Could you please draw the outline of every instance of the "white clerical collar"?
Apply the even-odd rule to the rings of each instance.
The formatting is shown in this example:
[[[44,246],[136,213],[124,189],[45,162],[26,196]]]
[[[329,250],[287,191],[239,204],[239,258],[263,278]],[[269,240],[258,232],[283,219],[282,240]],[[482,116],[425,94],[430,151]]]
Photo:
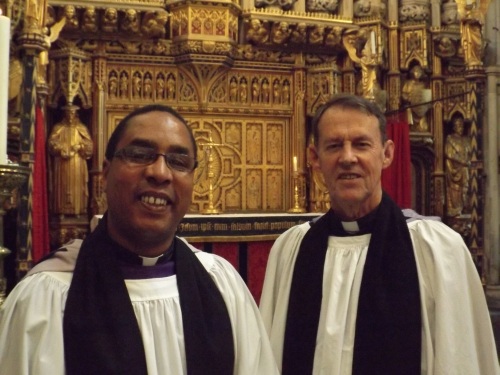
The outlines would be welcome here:
[[[155,266],[158,261],[164,254],[163,254],[156,257],[150,257],[138,256],[141,258],[143,267],[144,266]]]
[[[355,234],[361,231],[357,221],[348,221],[350,222],[341,221],[343,228],[347,233],[351,234]]]

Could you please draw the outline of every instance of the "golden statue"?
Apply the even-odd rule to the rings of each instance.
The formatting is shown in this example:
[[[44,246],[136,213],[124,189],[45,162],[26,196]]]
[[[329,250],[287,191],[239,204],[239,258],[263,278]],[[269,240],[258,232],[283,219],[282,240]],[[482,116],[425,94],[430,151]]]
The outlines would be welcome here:
[[[471,67],[482,66],[483,42],[482,28],[484,23],[482,14],[473,7],[467,8],[465,15],[461,21],[460,27],[461,31],[461,38],[466,66]]]
[[[430,89],[426,87],[426,83],[424,79],[425,75],[423,68],[419,65],[414,65],[410,70],[409,75],[409,79],[405,81],[402,90],[402,98],[410,107],[408,108],[409,118],[409,123],[414,125],[416,130],[421,132],[428,131],[429,127],[426,115],[431,106],[430,102],[432,97],[432,93]]]
[[[54,214],[65,215],[78,215],[87,213],[88,195],[88,174],[87,159],[91,158],[93,151],[93,143],[87,128],[79,119],[77,112],[78,107],[71,105],[64,108],[65,116],[61,122],[55,125],[48,139],[48,149],[53,158],[53,196],[51,209]]]
[[[374,39],[369,41],[367,30],[356,31],[354,32],[350,31],[345,33],[342,40],[345,47],[351,60],[361,66],[361,79],[358,86],[358,94],[372,101],[375,101],[381,108],[385,110],[385,98],[377,79],[378,61],[378,56]],[[374,38],[374,34],[369,35]]]
[[[464,118],[460,115],[455,115],[452,120],[453,126],[453,132],[447,136],[445,144],[445,165],[447,196],[447,215],[453,217],[458,216],[462,214],[466,205],[469,188],[469,172],[471,152],[471,142],[469,137],[464,134]]]

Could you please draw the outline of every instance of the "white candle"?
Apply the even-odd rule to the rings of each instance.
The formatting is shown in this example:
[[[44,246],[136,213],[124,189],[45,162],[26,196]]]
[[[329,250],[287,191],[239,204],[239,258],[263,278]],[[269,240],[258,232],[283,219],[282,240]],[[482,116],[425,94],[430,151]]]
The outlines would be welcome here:
[[[295,174],[298,170],[297,162],[297,158],[295,155],[293,158],[293,171]]]
[[[376,47],[375,32],[373,31],[371,31],[371,50],[372,54],[375,54],[376,52]]]
[[[8,120],[8,93],[9,71],[9,59],[10,37],[10,19],[2,15],[1,10],[0,11],[0,165],[7,165],[7,140],[8,126],[7,128]]]

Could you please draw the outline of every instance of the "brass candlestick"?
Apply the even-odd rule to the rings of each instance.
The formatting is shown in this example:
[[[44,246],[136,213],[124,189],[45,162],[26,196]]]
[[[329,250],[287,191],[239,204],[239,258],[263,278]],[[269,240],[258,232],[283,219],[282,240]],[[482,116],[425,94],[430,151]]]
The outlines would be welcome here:
[[[213,201],[214,197],[213,196],[214,187],[213,180],[214,175],[213,168],[213,161],[214,161],[212,153],[212,147],[217,146],[222,146],[222,144],[213,143],[211,135],[210,135],[208,143],[203,143],[199,145],[205,147],[205,151],[207,159],[206,168],[207,166],[207,176],[209,184],[208,199],[208,206],[200,212],[203,214],[220,214],[222,211],[216,208]]]
[[[295,171],[293,174],[294,194],[294,204],[292,208],[287,211],[289,213],[304,213],[306,212],[305,208],[302,207],[300,202],[299,187],[300,177],[299,173]]]
[[[27,179],[30,173],[30,168],[14,164],[7,165],[0,165],[0,306],[2,305],[5,299],[7,286],[6,279],[4,275],[4,258],[12,252],[4,246],[3,218],[6,212],[4,206],[7,200],[12,196],[13,190],[21,186]]]

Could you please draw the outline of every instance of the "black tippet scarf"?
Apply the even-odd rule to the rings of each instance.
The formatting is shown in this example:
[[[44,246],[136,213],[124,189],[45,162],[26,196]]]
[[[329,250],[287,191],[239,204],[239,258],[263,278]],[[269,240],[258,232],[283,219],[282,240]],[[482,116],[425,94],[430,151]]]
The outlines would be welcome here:
[[[143,375],[147,374],[146,359],[140,331],[117,259],[115,250],[118,245],[108,236],[105,216],[95,230],[84,240],[77,259],[65,309],[63,327],[66,370],[68,375]],[[234,349],[231,323],[227,309],[220,292],[206,270],[188,246],[175,237],[175,251],[176,271],[183,322],[187,368],[188,375],[232,375],[234,366]]]
[[[378,206],[361,283],[357,314],[352,375],[419,375],[421,364],[421,306],[417,271],[410,234],[404,217],[399,207],[384,193],[381,204]],[[329,235],[343,232],[340,220],[330,211],[314,223],[303,238],[297,257],[292,280],[285,334],[282,370],[282,375],[312,375],[317,334],[322,301],[322,289],[324,265]]]

